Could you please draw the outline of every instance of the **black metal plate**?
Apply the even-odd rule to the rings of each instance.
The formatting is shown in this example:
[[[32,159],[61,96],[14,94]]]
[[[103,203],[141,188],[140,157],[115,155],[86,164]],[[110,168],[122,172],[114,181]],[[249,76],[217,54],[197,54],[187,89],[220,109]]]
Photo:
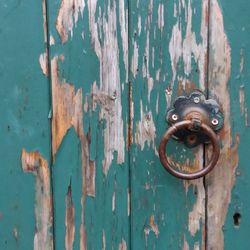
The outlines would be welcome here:
[[[202,122],[204,122],[214,130],[214,132],[218,132],[223,126],[224,122],[224,118],[219,105],[216,100],[210,99],[206,99],[205,95],[199,90],[195,90],[188,96],[179,96],[174,102],[173,107],[167,113],[167,121],[170,126],[177,122],[187,119],[188,114],[191,112],[196,112],[202,114]],[[205,143],[209,143],[209,138],[205,134],[200,131],[195,131],[187,129],[176,132],[173,138],[177,140],[183,141],[188,147],[194,147],[200,144]]]

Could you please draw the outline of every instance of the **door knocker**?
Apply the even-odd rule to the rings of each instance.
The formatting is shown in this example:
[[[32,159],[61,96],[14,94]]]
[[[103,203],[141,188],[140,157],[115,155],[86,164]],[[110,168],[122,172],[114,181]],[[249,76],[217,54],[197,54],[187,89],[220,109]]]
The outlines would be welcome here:
[[[205,95],[200,91],[196,90],[188,96],[180,96],[174,101],[173,108],[167,111],[167,121],[170,126],[161,139],[159,147],[159,157],[162,164],[168,172],[176,177],[187,180],[196,179],[204,176],[214,168],[219,158],[220,152],[220,147],[218,138],[216,133],[223,127],[224,121],[223,115],[220,109],[220,107],[216,100],[210,99],[206,99]],[[202,169],[196,172],[190,173],[183,173],[176,170],[170,164],[165,152],[167,144],[170,138],[172,138],[182,142],[187,146],[192,148],[202,144],[212,143],[213,151],[211,158],[206,166]]]

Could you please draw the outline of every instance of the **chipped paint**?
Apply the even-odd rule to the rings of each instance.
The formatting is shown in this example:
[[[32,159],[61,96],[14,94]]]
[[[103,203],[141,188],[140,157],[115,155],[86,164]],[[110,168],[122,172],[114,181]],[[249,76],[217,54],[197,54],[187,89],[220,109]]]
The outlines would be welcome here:
[[[197,41],[195,32],[192,31],[192,20],[193,12],[191,6],[191,1],[189,0],[187,7],[184,2],[182,3],[184,8],[187,13],[186,18],[187,16],[186,23],[181,23],[180,19],[177,19],[177,23],[173,26],[172,33],[169,45],[169,51],[171,60],[172,74],[172,79],[171,88],[175,82],[177,75],[177,67],[178,63],[182,58],[184,65],[184,72],[186,76],[190,75],[192,67],[192,59],[197,62],[200,74],[199,75],[199,86],[201,90],[204,90],[206,82],[205,83],[206,76],[205,72],[207,63],[207,14],[208,7],[207,4],[207,0],[202,0],[202,12],[201,27],[200,34],[202,38],[202,42],[199,44]],[[186,33],[183,38],[182,31],[182,26],[186,24]],[[178,10],[178,15],[181,15],[182,11]]]
[[[192,29],[193,10],[191,6],[191,1],[189,0],[179,3],[179,10],[174,4],[174,16],[179,17],[183,12],[180,7],[184,8],[186,22],[182,23],[180,18],[177,18],[177,23],[173,26],[172,33],[169,45],[169,49],[172,71],[172,82],[165,92],[167,107],[171,107],[172,91],[173,86],[177,79],[178,85],[178,95],[189,92],[197,85],[191,82],[182,75],[179,75],[177,65],[182,59],[183,63],[185,76],[187,77],[191,74],[192,66],[192,59],[197,63],[199,70],[199,89],[204,90],[206,85],[207,46],[207,35],[208,25],[207,21],[208,11],[208,0],[202,0],[202,6],[201,27],[200,34],[202,39],[200,43],[197,42],[196,33]],[[197,190],[197,198],[192,209],[189,213],[188,227],[190,234],[194,237],[197,232],[201,230],[200,226],[205,223],[205,191],[202,179],[199,180],[184,182],[186,192],[191,185]],[[190,162],[188,158],[184,164],[175,164],[182,171],[193,172],[202,168],[203,158],[203,150],[200,148],[194,151],[195,156],[195,160]],[[184,237],[184,244],[183,249],[190,249]],[[182,35],[183,26],[186,27],[186,33]]]
[[[99,23],[95,19],[96,17],[96,0],[88,0],[89,18],[89,26],[91,34],[91,40],[94,46],[95,51],[100,63],[100,85],[99,89],[95,88],[93,90],[94,102],[96,100],[101,107],[101,118],[106,119],[106,126],[104,130],[104,146],[105,158],[103,161],[103,171],[106,176],[113,159],[115,150],[117,153],[117,163],[120,164],[124,162],[125,156],[125,142],[123,132],[122,107],[121,102],[121,87],[120,76],[119,53],[117,32],[116,2],[113,2],[112,7],[109,1],[107,8],[107,16],[99,17]],[[99,24],[100,22],[103,30],[103,42],[101,47],[99,39]],[[124,22],[122,16],[120,22],[121,21],[127,30]],[[106,105],[112,103],[112,106],[108,107]],[[126,39],[127,35],[124,35],[123,38]],[[126,48],[123,48],[126,53]]]
[[[119,245],[119,248],[117,249],[122,250],[127,250],[127,245],[125,240],[123,238],[122,241]]]
[[[44,75],[47,76],[48,76],[48,53],[46,49],[46,52],[42,53],[39,57],[39,60],[40,66]]]
[[[126,7],[124,5],[125,1],[123,0],[119,0],[119,20],[120,24],[122,41],[123,53],[123,59],[125,67],[126,73],[126,83],[128,80],[128,10],[124,8]]]
[[[105,232],[103,229],[102,234],[102,250],[106,250],[106,239]]]
[[[167,105],[167,109],[169,109],[171,107],[171,103],[172,95],[173,92],[171,87],[167,87],[165,91],[165,96]]]
[[[149,226],[148,226],[144,228],[144,232],[146,247],[148,244],[148,237],[151,231],[152,232],[155,234],[155,235],[157,239],[160,233],[158,227],[158,226],[155,222],[155,220],[154,215],[151,215],[150,219]]]
[[[138,22],[137,26],[138,32],[138,36],[140,36],[141,32],[141,17],[142,16],[138,15]]]
[[[61,4],[58,15],[56,23],[56,28],[59,35],[62,43],[63,43],[67,42],[69,35],[73,36],[73,30],[74,26],[76,26],[78,21],[79,15],[83,16],[83,13],[85,5],[85,1],[83,0],[61,0]]]
[[[150,103],[150,95],[153,88],[154,82],[153,78],[149,77],[148,78],[148,103]]]
[[[141,150],[143,150],[146,142],[147,142],[148,146],[149,148],[152,141],[154,146],[154,142],[156,135],[156,130],[155,125],[153,119],[152,113],[150,112],[145,113],[144,114],[143,109],[142,100],[140,103],[140,116],[141,118],[139,122],[137,122],[136,126],[135,143],[141,146]]]
[[[160,233],[158,227],[159,226],[155,223],[155,219],[153,214],[150,219],[150,224],[152,232],[153,231],[157,238],[158,238],[158,237]]]
[[[82,223],[80,229],[80,250],[86,250],[86,236],[84,220],[84,211],[86,195],[94,196],[95,186],[95,168],[93,163],[89,159],[89,142],[83,131],[83,112],[82,95],[82,91],[80,88],[75,94],[75,89],[73,85],[68,84],[64,79],[60,80],[58,62],[59,58],[57,56],[52,59],[51,63],[52,85],[52,104],[53,108],[52,123],[52,157],[54,162],[56,154],[61,144],[63,139],[70,128],[73,127],[81,143],[82,172],[82,202],[81,200],[82,208]],[[61,61],[63,58],[61,56]]]
[[[51,34],[50,37],[50,46],[56,45],[55,44],[55,40],[53,36]]]
[[[184,238],[182,250],[189,250],[189,248],[190,250],[189,245],[187,241],[185,235]]]
[[[242,87],[241,85],[239,91],[239,95],[240,111],[242,116],[244,117],[245,121],[245,125],[247,128],[249,123],[248,120],[248,109],[245,98],[245,89],[243,84]]]
[[[162,34],[163,31],[164,25],[164,6],[161,2],[158,7],[158,27]]]
[[[212,85],[210,87],[212,95],[217,96],[222,106],[224,114],[224,127],[220,134],[220,137],[223,142],[220,157],[216,167],[210,175],[208,179],[209,184],[208,189],[208,214],[207,235],[208,245],[210,249],[224,249],[224,239],[222,227],[223,227],[227,213],[228,208],[231,198],[231,191],[235,183],[235,174],[238,163],[238,152],[239,136],[236,136],[234,143],[232,139],[231,125],[230,98],[228,91],[228,83],[231,73],[231,49],[224,28],[223,15],[217,0],[211,0],[211,31],[210,40],[211,44],[210,67],[209,74]]]
[[[116,211],[115,210],[116,202],[116,194],[114,190],[112,197],[112,212]]]
[[[201,230],[200,226],[203,224],[205,224],[205,191],[202,179],[198,180],[195,180],[191,182],[193,183],[188,185],[192,185],[198,190],[197,193],[197,198],[192,210],[192,211],[189,212],[189,220],[188,227],[189,231],[192,236],[195,236],[196,232],[200,231]],[[199,151],[202,153],[202,150]]]
[[[128,189],[127,194],[127,200],[128,208],[127,206],[128,216],[130,216],[130,209],[131,205],[130,201],[131,203],[130,198],[130,192]]]
[[[21,157],[22,163],[22,168],[25,173],[29,172],[33,174],[35,178],[35,210],[36,224],[34,240],[34,250],[48,250],[53,249],[53,238],[51,233],[52,231],[52,209],[50,187],[50,172],[48,166],[48,162],[37,152],[28,152],[23,148]]]
[[[134,104],[132,98],[133,93],[131,92],[133,91],[131,81],[129,84],[129,120],[127,130],[127,149],[129,149],[133,142],[133,127],[134,111]]]
[[[239,97],[240,107],[241,115],[244,115],[245,109],[245,95],[244,86],[241,86],[239,90]]]
[[[55,155],[65,135],[70,128],[73,127],[75,128],[77,134],[81,137],[83,136],[82,113],[82,91],[80,88],[75,94],[75,89],[73,85],[66,83],[65,80],[60,81],[58,63],[58,57],[54,57],[51,62],[52,80],[52,104],[53,108],[52,115],[52,155],[54,160]]]
[[[241,49],[240,52],[240,73],[242,74],[244,67],[244,58],[243,49]]]
[[[136,76],[138,71],[138,55],[139,51],[138,50],[138,46],[135,40],[133,43],[134,48],[133,49],[133,53],[131,66],[131,70],[135,79]]]
[[[47,20],[46,5],[46,0],[42,0],[42,7],[43,21],[43,25],[44,37],[44,41],[46,44],[48,40],[47,37]]]
[[[65,221],[66,230],[65,237],[65,249],[68,250],[72,250],[73,248],[74,239],[75,233],[75,225],[74,221],[75,217],[75,211],[73,202],[72,197],[71,186],[69,186],[65,201],[66,212]]]
[[[89,167],[86,170],[86,179],[87,183],[86,188],[87,188],[86,192],[87,190],[87,195],[93,197],[95,197],[96,193],[95,181],[96,173],[96,166],[95,161],[91,161],[90,159],[89,163]]]

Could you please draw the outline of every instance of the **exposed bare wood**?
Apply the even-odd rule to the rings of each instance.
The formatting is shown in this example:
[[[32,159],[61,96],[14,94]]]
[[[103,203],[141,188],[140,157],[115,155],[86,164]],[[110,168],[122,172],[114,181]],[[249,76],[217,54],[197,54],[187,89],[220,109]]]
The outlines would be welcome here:
[[[51,233],[52,231],[52,209],[50,187],[50,173],[47,161],[37,152],[28,152],[23,148],[21,157],[22,163],[22,168],[24,172],[28,172],[32,173],[35,177],[35,210],[36,224],[34,240],[34,250],[53,250],[53,238]]]
[[[70,33],[71,37],[73,34],[73,30],[74,26],[76,26],[78,21],[79,15],[83,16],[83,12],[85,5],[85,1],[83,0],[61,0],[61,4],[57,19],[56,26],[56,28],[60,36],[62,44],[63,43],[67,42]]]
[[[66,228],[65,241],[65,249],[68,250],[72,250],[73,248],[74,239],[75,235],[75,221],[74,223],[75,216],[75,212],[72,196],[71,186],[69,186],[65,201],[66,210],[65,223]]]
[[[144,113],[142,103],[142,101],[140,105],[141,120],[137,123],[136,128],[135,142],[140,145],[142,150],[143,150],[146,141],[147,142],[149,147],[150,145],[151,141],[152,142],[154,147],[154,142],[156,135],[156,130],[155,125],[153,119],[152,112]]]
[[[39,60],[40,65],[43,73],[45,76],[48,76],[48,54],[47,49],[45,53],[44,51],[44,53],[40,55]]]
[[[119,245],[119,250],[127,250],[127,247],[126,242],[123,238],[122,241]]]
[[[54,160],[57,151],[61,143],[69,128],[74,127],[77,135],[81,143],[82,172],[82,207],[82,222],[80,232],[80,250],[86,250],[86,235],[84,221],[84,211],[86,195],[88,195],[88,191],[90,191],[90,195],[93,196],[95,188],[95,169],[94,164],[90,162],[89,157],[89,142],[83,131],[83,112],[82,95],[82,91],[80,88],[75,94],[75,89],[73,85],[66,83],[65,80],[60,81],[58,63],[59,58],[57,56],[52,59],[51,63],[52,81],[52,102],[53,106],[52,127],[52,155]]]
[[[209,177],[207,181],[209,183],[208,190],[208,226],[208,243],[209,249],[224,249],[224,240],[222,228],[224,224],[228,208],[231,198],[231,191],[235,183],[235,172],[238,165],[238,152],[239,136],[236,136],[234,144],[232,138],[231,125],[230,98],[228,90],[228,83],[231,72],[231,49],[225,32],[222,12],[217,0],[211,0],[211,14],[210,47],[211,47],[209,76],[211,84],[210,88],[212,95],[218,97],[223,108],[224,116],[224,127],[220,134],[220,137],[223,142],[219,162]]]
[[[99,90],[97,87],[93,87],[93,92],[94,100],[102,107],[100,118],[106,120],[106,127],[104,130],[104,144],[105,158],[103,161],[103,171],[106,176],[113,159],[113,153],[117,151],[117,163],[120,164],[124,162],[125,142],[123,132],[122,107],[121,104],[121,87],[120,74],[119,55],[117,31],[116,1],[112,5],[108,2],[107,10],[108,16],[102,16],[99,14],[98,20],[96,20],[96,8],[97,0],[88,0],[89,18],[89,26],[91,34],[91,40],[94,46],[95,52],[100,62],[100,85]],[[121,14],[120,24],[123,31],[126,31],[126,14],[122,4],[120,2],[120,16]],[[127,34],[122,35],[125,57],[127,52],[127,46],[126,44]],[[99,40],[99,36],[103,38],[102,46]],[[103,30],[103,33],[99,34],[98,30]],[[126,66],[126,59],[125,64]]]

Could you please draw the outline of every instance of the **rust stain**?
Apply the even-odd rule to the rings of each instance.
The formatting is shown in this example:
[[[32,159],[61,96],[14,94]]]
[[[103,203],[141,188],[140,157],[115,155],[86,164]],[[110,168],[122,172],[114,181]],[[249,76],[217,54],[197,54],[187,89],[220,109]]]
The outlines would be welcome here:
[[[56,28],[59,35],[61,39],[61,42],[64,43],[68,41],[69,34],[70,32],[71,38],[73,35],[73,30],[74,26],[76,26],[78,21],[79,15],[83,16],[83,13],[85,5],[85,1],[83,0],[61,0],[61,4],[57,18],[56,24]]]
[[[230,101],[230,96],[228,92],[228,83],[231,73],[231,50],[224,28],[223,15],[217,0],[211,0],[211,39],[210,72],[211,94],[217,96],[222,106],[224,115],[224,127],[220,134],[223,147],[222,146],[220,157],[216,167],[209,176],[207,182],[209,183],[208,190],[208,225],[207,223],[208,245],[209,249],[224,249],[224,237],[222,228],[225,222],[228,208],[231,198],[231,191],[235,183],[235,179],[236,169],[238,165],[238,155],[239,135],[235,135],[235,143],[232,139],[231,124]]]
[[[158,239],[159,232],[160,234],[158,227],[158,226],[155,222],[155,220],[154,215],[151,215],[150,220],[150,225],[152,230],[155,234]]]
[[[158,227],[158,226],[155,222],[155,220],[154,215],[151,215],[149,223],[149,226],[147,226],[144,228],[145,244],[147,248],[148,242],[148,235],[151,233],[149,232],[153,232],[155,235],[157,239],[160,233]]]
[[[134,112],[134,108],[133,99],[131,98],[133,98],[132,94],[133,96],[132,89],[132,84],[130,81],[129,86],[129,120],[127,130],[127,149],[129,149],[133,142],[133,126]]]
[[[52,231],[52,209],[50,187],[50,172],[48,166],[48,162],[37,152],[27,152],[24,148],[21,155],[22,167],[24,172],[28,173],[28,172],[32,173],[35,177],[35,208],[36,226],[34,240],[34,250],[46,250],[53,249],[53,237],[51,233]]]
[[[65,223],[66,228],[65,241],[65,249],[68,250],[72,250],[73,248],[74,239],[75,233],[75,225],[74,221],[75,217],[75,211],[73,202],[72,197],[71,184],[68,188],[68,190],[65,201],[66,210]]]
[[[159,231],[158,226],[155,222],[155,220],[154,215],[151,215],[149,225],[149,227],[147,227],[144,229],[144,233],[146,241],[146,247],[147,245],[147,240],[148,236],[151,231],[155,234],[156,238],[158,238],[160,232]]]
[[[201,169],[202,166],[201,163],[203,160],[203,156],[202,152],[201,147],[198,147],[193,149],[193,153],[195,157],[196,158],[192,159],[186,158],[184,162],[179,162],[174,158],[170,156],[168,158],[170,164],[182,172],[192,173],[197,171]],[[184,183],[192,184],[192,182],[188,181],[189,182],[184,181]],[[184,155],[180,155],[180,158],[184,158],[185,157]],[[186,188],[189,186],[185,186]]]
[[[179,79],[181,78],[178,79],[177,92],[178,96],[185,95],[190,93],[194,90],[197,89],[197,85],[196,83],[191,81],[187,79]]]

